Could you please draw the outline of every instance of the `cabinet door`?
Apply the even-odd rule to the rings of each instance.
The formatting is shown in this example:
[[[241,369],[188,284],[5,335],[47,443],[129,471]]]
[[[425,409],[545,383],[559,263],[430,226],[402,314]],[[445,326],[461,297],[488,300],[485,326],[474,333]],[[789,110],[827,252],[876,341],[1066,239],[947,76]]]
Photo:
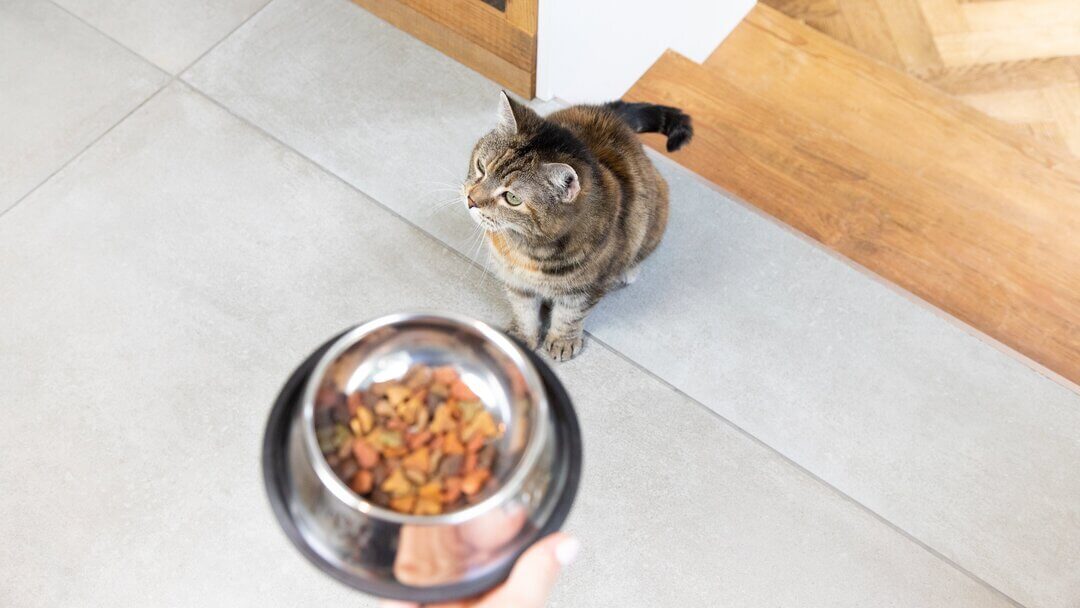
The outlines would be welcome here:
[[[536,65],[537,0],[352,0],[357,4],[392,24],[520,95],[530,99],[534,93]]]

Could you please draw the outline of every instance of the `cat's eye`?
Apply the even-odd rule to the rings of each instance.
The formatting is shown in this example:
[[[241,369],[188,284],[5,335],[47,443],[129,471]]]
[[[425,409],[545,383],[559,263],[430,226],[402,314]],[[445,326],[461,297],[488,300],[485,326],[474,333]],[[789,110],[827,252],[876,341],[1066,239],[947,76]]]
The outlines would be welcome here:
[[[509,204],[512,206],[519,206],[522,202],[520,198],[514,192],[507,191],[504,195],[507,202]]]
[[[480,176],[482,177],[485,175],[485,171],[482,163],[480,159],[478,157],[476,160],[476,168]]]

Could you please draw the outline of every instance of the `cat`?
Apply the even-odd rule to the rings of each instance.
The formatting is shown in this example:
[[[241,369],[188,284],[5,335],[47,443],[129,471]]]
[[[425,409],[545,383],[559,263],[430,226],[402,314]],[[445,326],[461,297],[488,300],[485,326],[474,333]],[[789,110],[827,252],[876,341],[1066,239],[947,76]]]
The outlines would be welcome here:
[[[462,187],[463,200],[472,219],[483,228],[496,273],[503,282],[514,315],[508,331],[530,348],[540,348],[556,361],[566,361],[582,351],[585,317],[604,295],[635,281],[641,262],[658,246],[668,219],[668,186],[645,153],[635,133],[658,132],[667,136],[666,148],[673,152],[689,142],[693,133],[690,117],[677,108],[653,104],[616,101],[601,105],[576,105],[543,117],[501,92],[497,126],[478,141],[472,153],[468,177]],[[551,308],[546,333],[540,316],[545,303]]]

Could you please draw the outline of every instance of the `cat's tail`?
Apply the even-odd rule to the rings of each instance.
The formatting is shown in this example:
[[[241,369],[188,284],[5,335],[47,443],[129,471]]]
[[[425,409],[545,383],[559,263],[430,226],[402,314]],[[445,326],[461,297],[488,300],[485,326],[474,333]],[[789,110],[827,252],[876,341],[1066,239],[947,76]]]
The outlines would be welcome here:
[[[631,127],[636,133],[647,133],[658,132],[667,136],[666,148],[670,152],[676,151],[689,142],[693,135],[691,117],[678,108],[668,106],[646,103],[635,103],[620,101],[614,101],[604,105]]]

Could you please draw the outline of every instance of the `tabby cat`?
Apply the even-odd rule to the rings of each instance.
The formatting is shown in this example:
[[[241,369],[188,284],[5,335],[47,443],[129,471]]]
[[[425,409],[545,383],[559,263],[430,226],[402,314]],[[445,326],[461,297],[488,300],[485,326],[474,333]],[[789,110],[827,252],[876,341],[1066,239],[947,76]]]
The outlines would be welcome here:
[[[667,149],[674,152],[692,138],[691,118],[674,107],[617,101],[602,105],[577,105],[543,117],[501,93],[498,126],[479,140],[474,149],[462,194],[472,219],[485,230],[486,241],[514,312],[510,332],[532,348],[540,347],[558,362],[572,358],[582,349],[584,319],[604,294],[634,282],[640,263],[657,247],[666,227],[668,207],[668,186],[643,151],[635,133],[658,132],[667,135]],[[545,302],[551,309],[545,333],[541,315]]]

